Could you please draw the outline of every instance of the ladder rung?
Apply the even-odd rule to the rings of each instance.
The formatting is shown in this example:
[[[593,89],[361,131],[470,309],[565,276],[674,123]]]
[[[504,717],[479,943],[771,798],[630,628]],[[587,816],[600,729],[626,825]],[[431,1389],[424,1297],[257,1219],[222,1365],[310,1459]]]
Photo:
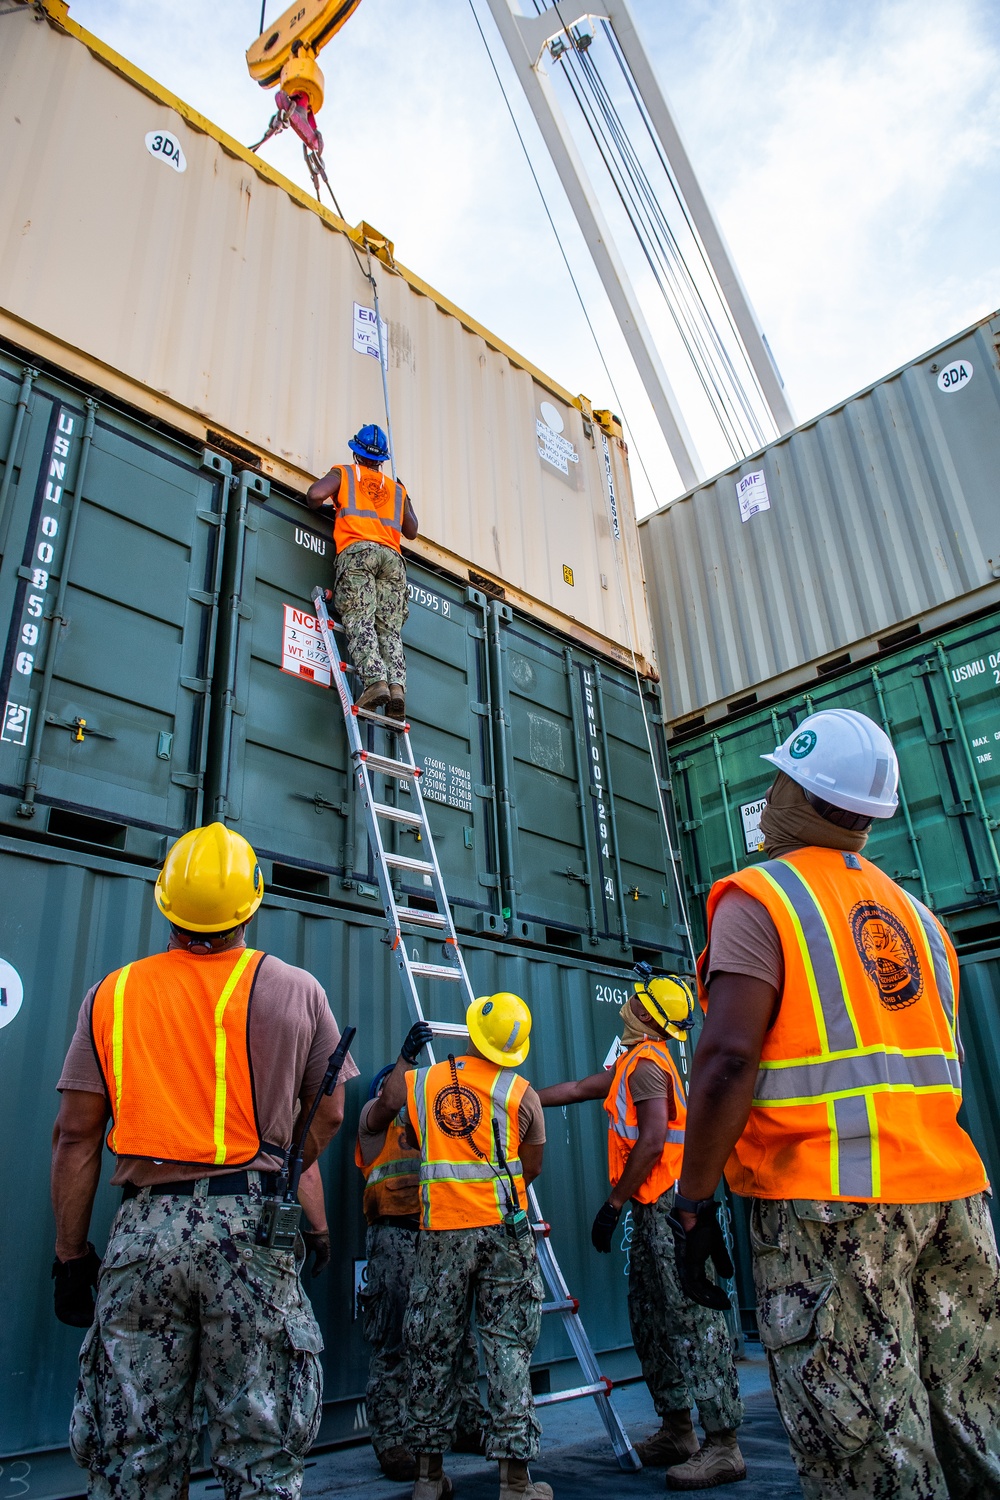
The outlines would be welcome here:
[[[396,911],[399,921],[442,928],[447,925],[447,918],[439,912],[433,912],[407,907],[397,907]]]
[[[420,815],[405,809],[386,804],[371,802],[371,810],[377,815],[401,824],[423,828],[424,822]]]
[[[464,1037],[468,1035],[468,1030],[467,1026],[461,1023],[457,1023],[437,1022],[431,1021],[430,1024],[435,1035],[447,1036]]]
[[[403,779],[421,776],[421,770],[404,762],[365,751],[353,752],[358,757],[365,762],[369,771],[374,771]]]
[[[355,705],[351,709],[353,715],[359,718],[372,721],[397,733],[406,733],[409,729],[408,722],[391,718],[387,715],[376,711],[361,708]]]
[[[416,872],[433,874],[434,866],[431,862],[418,859],[413,857],[395,854],[386,852],[384,856],[385,862],[388,866]]]
[[[534,1403],[536,1407],[568,1401],[587,1396],[607,1396],[612,1388],[612,1382],[606,1377],[602,1377],[600,1381],[576,1388],[541,1395],[534,1397]]]
[[[412,974],[428,978],[460,981],[463,977],[461,970],[451,966],[412,962],[408,965]]]
[[[570,1296],[564,1299],[545,1302],[540,1306],[542,1314],[555,1312],[564,1313],[569,1312],[575,1314],[579,1311],[579,1300]]]

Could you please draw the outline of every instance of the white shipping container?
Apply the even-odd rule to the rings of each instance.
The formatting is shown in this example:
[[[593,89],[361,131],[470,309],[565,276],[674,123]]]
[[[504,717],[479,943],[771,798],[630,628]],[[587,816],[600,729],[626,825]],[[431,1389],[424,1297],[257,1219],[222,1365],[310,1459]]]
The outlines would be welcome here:
[[[1000,603],[1000,312],[983,321],[640,522],[639,527],[668,723],[702,715],[708,722],[735,708],[783,694],[832,669],[872,656],[908,634],[944,625]]]
[[[251,450],[267,473],[301,488],[333,464],[350,458],[345,441],[363,422],[385,422],[379,360],[373,353],[372,299],[348,225],[66,17],[59,0],[46,0],[47,24],[26,4],[0,22],[0,335],[188,432]],[[397,461],[421,520],[415,552],[460,574],[470,566],[506,586],[508,599],[621,661],[633,647],[649,672],[654,661],[625,445],[616,421],[560,387],[393,259],[373,261],[388,338],[388,376]]]

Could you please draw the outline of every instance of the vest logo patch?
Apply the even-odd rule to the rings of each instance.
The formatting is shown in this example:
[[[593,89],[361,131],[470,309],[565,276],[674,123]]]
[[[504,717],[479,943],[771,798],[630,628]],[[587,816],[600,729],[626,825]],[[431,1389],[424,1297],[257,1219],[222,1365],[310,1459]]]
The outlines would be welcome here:
[[[897,917],[876,902],[865,901],[856,904],[850,914],[851,930],[859,956],[878,993],[881,1004],[889,1011],[898,1011],[909,1007],[921,997],[924,985],[914,945],[907,930]]]
[[[454,1138],[471,1136],[478,1126],[482,1117],[482,1104],[475,1092],[459,1084],[450,1084],[436,1095],[433,1106],[434,1117],[440,1129],[448,1136]]]

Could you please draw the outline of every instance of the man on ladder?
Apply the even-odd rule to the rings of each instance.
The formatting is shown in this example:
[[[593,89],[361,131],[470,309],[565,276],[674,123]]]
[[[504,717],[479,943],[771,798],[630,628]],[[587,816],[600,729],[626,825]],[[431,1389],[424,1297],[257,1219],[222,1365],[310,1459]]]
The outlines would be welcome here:
[[[636,1450],[645,1466],[667,1466],[667,1488],[679,1490],[708,1488],[745,1479],[747,1471],[735,1436],[744,1416],[731,1341],[722,1310],[729,1304],[724,1291],[713,1283],[713,1306],[703,1306],[683,1293],[678,1279],[670,1221],[683,1153],[686,1106],[682,1081],[666,1044],[667,1037],[685,1040],[691,1026],[692,996],[687,982],[671,976],[654,979],[643,965],[634,994],[622,1009],[624,1049],[615,1066],[583,1079],[538,1090],[543,1108],[602,1098],[609,1117],[608,1150],[611,1193],[595,1218],[591,1238],[596,1250],[609,1254],[621,1211],[632,1200],[633,1230],[630,1250],[628,1308],[634,1343],[662,1427]],[[694,1401],[707,1436],[699,1447],[689,1410]]]
[[[364,1211],[367,1222],[366,1245],[367,1273],[363,1299],[365,1336],[372,1348],[365,1404],[372,1444],[382,1472],[393,1481],[413,1481],[417,1476],[406,1415],[410,1375],[402,1333],[416,1258],[419,1228],[419,1151],[406,1143],[406,1073],[415,1067],[420,1051],[434,1036],[429,1022],[417,1022],[409,1031],[395,1065],[389,1063],[374,1079],[368,1101],[361,1110],[354,1160],[365,1178]],[[479,1358],[475,1337],[467,1320],[460,1370],[456,1433],[451,1444],[453,1451],[481,1453],[488,1419],[479,1395]]]
[[[380,426],[368,423],[347,444],[357,458],[356,464],[335,466],[307,490],[306,500],[311,509],[333,508],[335,514],[333,534],[337,553],[333,603],[346,629],[349,658],[360,675],[362,687],[356,706],[372,712],[384,708],[392,719],[404,718],[406,669],[400,634],[408,614],[406,572],[400,549],[400,536],[412,541],[418,534],[418,520],[403,484],[380,471],[390,456],[388,439]]]
[[[405,1328],[407,1355],[410,1364],[409,1429],[419,1458],[413,1500],[437,1500],[451,1493],[451,1481],[443,1474],[442,1457],[455,1424],[463,1346],[469,1306],[473,1298],[486,1367],[491,1425],[486,1451],[500,1462],[500,1500],[553,1500],[550,1485],[531,1482],[527,1463],[538,1455],[540,1434],[530,1385],[529,1364],[539,1335],[543,1292],[532,1227],[526,1212],[527,1187],[541,1171],[545,1134],[539,1096],[515,1070],[528,1054],[531,1012],[517,995],[502,993],[475,1000],[465,1015],[471,1042],[466,1053],[406,1075],[408,1131],[420,1151],[421,1230]]]

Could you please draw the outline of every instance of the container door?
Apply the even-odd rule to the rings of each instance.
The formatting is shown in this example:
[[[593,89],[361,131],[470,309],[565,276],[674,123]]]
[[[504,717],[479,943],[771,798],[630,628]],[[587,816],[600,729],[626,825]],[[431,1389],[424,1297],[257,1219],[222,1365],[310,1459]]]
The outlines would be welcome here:
[[[3,723],[0,729],[0,818],[22,829],[157,857],[166,835],[174,837],[199,820],[207,722],[206,704],[215,643],[222,493],[230,466],[217,456],[192,451],[44,377],[34,382],[25,411],[0,528],[6,540],[0,584],[5,647],[0,678]]]
[[[271,883],[306,894],[373,905],[378,897],[375,871],[348,764],[346,733],[312,610],[311,593],[317,585],[333,587],[334,553],[328,521],[256,477],[245,475],[234,495],[224,593],[234,603],[227,610],[215,696],[211,757],[214,808],[271,863]],[[403,634],[408,666],[407,711],[415,757],[424,772],[423,789],[448,893],[460,925],[475,926],[478,913],[495,913],[498,902],[481,596],[409,565],[410,615]],[[419,858],[422,849],[414,833],[393,827],[386,831],[387,846]],[[428,892],[410,876],[399,883],[400,896],[420,904]],[[398,784],[377,778],[376,796],[392,801]],[[363,730],[373,748],[385,738],[370,725]],[[404,801],[411,794],[404,784],[397,793]]]

